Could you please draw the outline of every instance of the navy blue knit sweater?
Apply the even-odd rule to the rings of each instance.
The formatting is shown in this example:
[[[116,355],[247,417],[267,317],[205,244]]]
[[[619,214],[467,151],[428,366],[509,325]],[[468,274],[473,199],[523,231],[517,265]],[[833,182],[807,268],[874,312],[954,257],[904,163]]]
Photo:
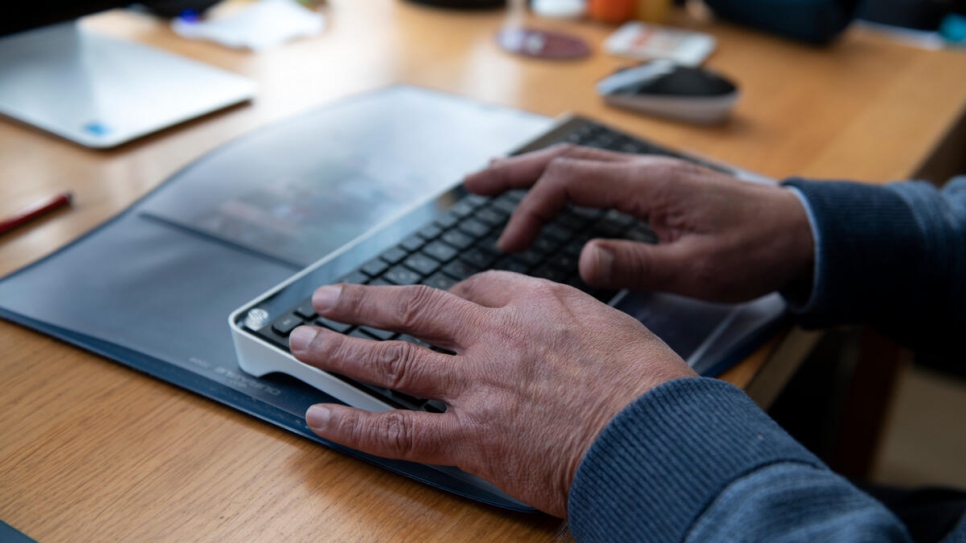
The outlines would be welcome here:
[[[572,533],[578,542],[711,541],[861,541],[878,542],[910,540],[904,525],[883,506],[835,474],[776,425],[741,391],[721,381],[698,378],[674,381],[650,391],[620,413],[604,430],[580,465],[568,499]],[[785,182],[806,199],[816,241],[815,276],[809,300],[789,300],[806,326],[825,326],[840,323],[868,323],[917,350],[966,353],[966,178],[958,178],[941,192],[924,183],[902,183],[879,187],[845,183],[812,182],[796,179]],[[966,518],[944,540],[966,542]]]

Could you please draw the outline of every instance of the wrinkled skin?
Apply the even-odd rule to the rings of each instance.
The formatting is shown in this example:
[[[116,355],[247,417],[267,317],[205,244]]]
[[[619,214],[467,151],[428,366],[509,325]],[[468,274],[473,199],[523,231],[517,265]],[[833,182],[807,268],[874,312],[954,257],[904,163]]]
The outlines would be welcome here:
[[[568,493],[579,464],[596,437],[618,412],[657,385],[696,374],[671,349],[634,319],[571,287],[506,272],[486,272],[465,280],[446,292],[424,287],[325,286],[312,299],[318,313],[338,321],[403,332],[456,353],[451,355],[399,341],[378,342],[344,336],[321,328],[299,327],[290,339],[293,354],[305,363],[370,383],[447,403],[445,414],[399,411],[375,414],[339,405],[314,405],[307,414],[308,425],[322,437],[374,455],[432,464],[453,465],[490,481],[509,494],[550,514],[566,517]],[[662,242],[657,246],[614,240],[591,240],[581,253],[580,270],[585,281],[596,286],[658,289],[719,301],[747,300],[810,277],[813,246],[805,212],[795,195],[784,189],[735,181],[727,176],[672,159],[633,156],[568,145],[495,162],[465,180],[468,190],[492,196],[512,188],[531,188],[504,231],[499,246],[508,251],[524,249],[541,228],[570,202],[586,206],[617,209],[648,220]]]

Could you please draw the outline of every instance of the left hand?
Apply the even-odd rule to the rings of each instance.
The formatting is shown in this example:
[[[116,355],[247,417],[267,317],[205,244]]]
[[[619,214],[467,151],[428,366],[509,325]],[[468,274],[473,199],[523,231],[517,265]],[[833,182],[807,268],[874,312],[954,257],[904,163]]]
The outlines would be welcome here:
[[[448,405],[444,414],[399,410],[375,414],[341,405],[314,405],[307,414],[307,423],[320,436],[358,450],[385,457],[457,467],[488,480],[511,495],[550,514],[565,518],[570,487],[583,456],[611,418],[642,394],[669,380],[697,375],[681,358],[636,320],[571,287],[507,272],[487,272],[471,277],[447,292],[423,286],[377,287],[344,284],[319,288],[312,300],[318,313],[331,319],[406,333],[456,353],[448,355],[400,341],[378,342],[349,337],[320,328],[302,327],[291,334],[292,353],[300,360],[321,369],[416,396],[441,400]]]

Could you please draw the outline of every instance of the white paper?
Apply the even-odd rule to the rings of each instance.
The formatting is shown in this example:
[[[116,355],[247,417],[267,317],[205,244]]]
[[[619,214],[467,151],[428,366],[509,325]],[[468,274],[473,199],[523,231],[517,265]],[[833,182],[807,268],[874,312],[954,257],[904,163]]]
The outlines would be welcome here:
[[[193,21],[178,19],[172,22],[172,28],[178,34],[184,37],[194,39],[207,39],[232,48],[245,48],[255,51],[265,50],[295,39],[320,34],[325,26],[323,16],[304,7],[293,0],[261,0],[248,7],[216,19],[201,21]]]
[[[605,40],[605,48],[609,53],[640,60],[661,59],[668,59],[687,66],[699,66],[715,48],[716,42],[713,36],[704,33],[639,22],[627,22]]]

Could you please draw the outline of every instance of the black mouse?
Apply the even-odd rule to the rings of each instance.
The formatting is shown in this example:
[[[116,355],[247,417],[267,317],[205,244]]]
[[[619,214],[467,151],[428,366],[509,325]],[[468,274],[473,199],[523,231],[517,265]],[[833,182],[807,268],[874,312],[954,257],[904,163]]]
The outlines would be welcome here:
[[[598,82],[597,91],[609,104],[664,117],[698,123],[716,123],[726,119],[740,95],[737,85],[723,76],[709,70],[681,65],[668,60],[656,60],[618,71]]]

